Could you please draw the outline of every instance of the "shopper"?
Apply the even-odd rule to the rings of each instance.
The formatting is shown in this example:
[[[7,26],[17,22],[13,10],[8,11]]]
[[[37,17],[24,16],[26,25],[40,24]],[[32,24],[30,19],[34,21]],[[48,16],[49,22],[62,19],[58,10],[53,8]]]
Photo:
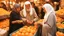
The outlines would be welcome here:
[[[31,2],[32,8],[34,8],[38,16],[38,7],[34,5],[36,4],[33,2]]]
[[[59,10],[60,5],[61,1],[62,0],[52,0],[55,8],[55,11]]]
[[[24,5],[24,9],[20,12],[22,13],[20,13],[23,18],[23,20],[27,21],[26,25],[27,24],[31,24],[38,19],[38,17],[34,9],[33,7],[32,9],[32,6],[30,2],[28,1],[26,1]]]
[[[43,10],[42,5],[43,4],[39,3],[38,10],[38,15],[40,19],[43,19],[45,14]]]
[[[55,12],[53,8],[50,4],[44,4],[43,7],[45,14],[44,19],[42,25],[43,25],[42,30],[42,35],[45,36],[55,36],[56,32],[56,23]]]
[[[41,3],[37,3],[40,5],[38,7],[36,6],[35,5],[33,2],[31,2],[32,6],[35,10],[37,14],[40,19],[43,19],[45,14],[43,11],[42,4]]]
[[[18,21],[21,20],[20,11],[20,5],[19,4],[15,4],[13,10],[10,15],[10,23],[9,30],[9,34],[15,31],[23,26],[23,24]]]

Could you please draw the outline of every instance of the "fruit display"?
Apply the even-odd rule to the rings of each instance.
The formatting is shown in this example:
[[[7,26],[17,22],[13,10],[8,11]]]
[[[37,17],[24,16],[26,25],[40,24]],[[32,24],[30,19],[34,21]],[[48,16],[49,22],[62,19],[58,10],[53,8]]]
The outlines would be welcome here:
[[[59,9],[61,10],[56,11],[56,15],[62,15],[60,16],[64,15],[64,9]]]
[[[56,22],[60,22],[64,21],[64,19],[60,18],[61,17],[56,16]]]
[[[57,28],[58,32],[57,30],[56,36],[64,36],[64,26],[63,21],[62,23],[58,23],[56,24]]]
[[[58,31],[57,33],[56,31],[56,36],[64,36],[64,33]]]
[[[61,10],[56,11],[56,16],[58,16],[62,18],[64,18],[64,9],[59,9]]]
[[[0,21],[0,28],[3,29],[8,30],[9,28],[9,19],[4,19],[6,20]]]
[[[64,9],[59,9],[61,10],[56,11],[56,20],[57,22],[61,22],[64,21]]]
[[[56,25],[57,27],[62,29],[63,27],[64,29],[64,24],[60,23],[57,23]]]
[[[6,15],[10,15],[10,12],[9,12],[2,8],[0,8],[0,16]]]
[[[58,30],[56,34],[56,36],[64,36],[64,9],[59,9],[61,10],[56,11],[56,20],[57,24],[56,22],[57,30]]]
[[[25,26],[21,28],[17,31],[11,34],[13,35],[10,36],[34,36],[35,32],[36,34],[37,28],[33,26]]]

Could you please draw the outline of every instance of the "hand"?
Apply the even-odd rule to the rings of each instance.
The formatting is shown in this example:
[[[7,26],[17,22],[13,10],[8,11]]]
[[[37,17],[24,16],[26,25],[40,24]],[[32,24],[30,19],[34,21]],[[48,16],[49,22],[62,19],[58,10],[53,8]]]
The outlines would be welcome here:
[[[16,21],[12,21],[13,24],[17,22]]]
[[[12,21],[13,25],[15,23],[22,23],[24,21],[18,20],[14,21]]]
[[[39,23],[35,22],[34,25],[37,25]]]
[[[32,21],[27,20],[28,25],[29,24],[32,24],[34,22]]]
[[[23,18],[22,19],[24,22],[28,20],[24,18]]]

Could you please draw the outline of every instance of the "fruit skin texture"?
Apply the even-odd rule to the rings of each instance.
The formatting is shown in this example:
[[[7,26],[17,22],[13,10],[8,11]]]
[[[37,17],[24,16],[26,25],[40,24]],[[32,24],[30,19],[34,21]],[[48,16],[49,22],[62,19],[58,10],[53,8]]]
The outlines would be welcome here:
[[[59,9],[61,10],[56,11],[56,16],[57,22],[61,22],[64,21],[64,9]]]
[[[64,33],[57,31],[56,34],[56,36],[64,36]]]
[[[13,36],[33,36],[36,33],[36,30],[37,30],[36,27],[33,26],[25,26],[23,28],[21,28],[17,31],[12,34]],[[16,33],[14,34],[14,33]],[[16,35],[15,35],[16,34]]]
[[[57,25],[56,23],[57,28],[63,29],[64,28],[64,24],[60,23],[58,23]]]
[[[0,16],[6,15],[10,15],[11,12],[9,12],[5,10],[2,8],[0,8]]]
[[[9,29],[9,19],[4,19],[6,20],[0,21],[0,28],[8,31]]]

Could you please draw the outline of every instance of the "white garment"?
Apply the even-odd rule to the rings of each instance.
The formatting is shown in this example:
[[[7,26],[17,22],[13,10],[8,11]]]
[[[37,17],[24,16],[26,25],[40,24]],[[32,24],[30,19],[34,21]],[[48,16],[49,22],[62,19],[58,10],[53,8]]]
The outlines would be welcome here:
[[[46,22],[48,18],[48,17],[51,13],[55,13],[53,7],[49,4],[44,4],[46,5],[42,5],[44,6],[42,7],[46,9],[46,13],[44,17],[44,22]]]
[[[23,14],[26,18],[26,9],[25,5],[30,4],[30,10],[29,8],[30,14],[30,15],[34,14],[32,12],[32,6],[30,2],[28,1],[27,0],[24,4],[24,7]]]
[[[48,18],[51,13],[54,13],[55,15],[55,12],[53,8],[50,4],[46,4],[42,6],[44,7],[42,8],[45,8],[46,12],[44,18],[42,25],[44,26],[42,28],[43,36],[53,36],[48,32],[49,30],[52,26],[49,24],[44,22],[47,22]],[[51,27],[50,28],[50,26],[51,26]]]

